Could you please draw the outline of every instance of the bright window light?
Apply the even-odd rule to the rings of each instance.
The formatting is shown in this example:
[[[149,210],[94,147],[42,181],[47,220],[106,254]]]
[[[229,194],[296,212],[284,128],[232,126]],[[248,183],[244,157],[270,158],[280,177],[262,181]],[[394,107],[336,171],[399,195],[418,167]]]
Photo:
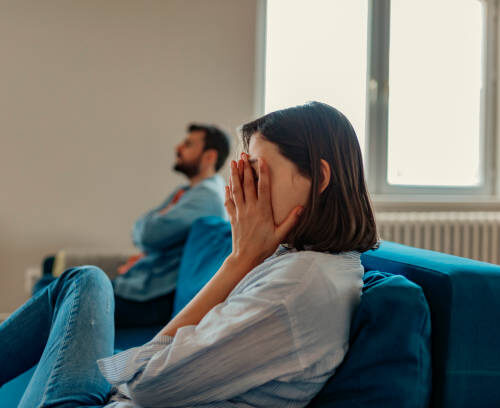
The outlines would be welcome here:
[[[403,185],[452,186],[479,186],[483,181],[480,167],[481,153],[480,109],[483,27],[482,4],[477,0],[391,0],[389,79],[388,179],[388,184]]]
[[[267,7],[265,111],[267,112],[304,103],[313,100],[324,102],[337,108],[347,116],[355,129],[362,148],[364,148],[365,130],[367,52],[367,1],[355,0],[267,0]]]

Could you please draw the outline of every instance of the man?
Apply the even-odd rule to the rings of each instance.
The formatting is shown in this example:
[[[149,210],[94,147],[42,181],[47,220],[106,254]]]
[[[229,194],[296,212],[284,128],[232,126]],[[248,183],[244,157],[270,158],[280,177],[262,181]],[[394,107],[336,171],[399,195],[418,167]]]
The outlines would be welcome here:
[[[227,217],[224,205],[224,180],[217,173],[222,167],[229,153],[230,145],[229,137],[222,131],[214,126],[192,124],[188,126],[186,139],[176,147],[177,158],[175,163],[174,170],[184,174],[188,179],[189,183],[175,189],[162,203],[139,218],[134,224],[132,234],[133,242],[143,252],[119,269],[120,275],[113,280],[115,295],[115,318],[117,325],[121,327],[143,325],[164,324],[170,316],[173,295],[184,244],[191,225],[197,218],[210,215]]]

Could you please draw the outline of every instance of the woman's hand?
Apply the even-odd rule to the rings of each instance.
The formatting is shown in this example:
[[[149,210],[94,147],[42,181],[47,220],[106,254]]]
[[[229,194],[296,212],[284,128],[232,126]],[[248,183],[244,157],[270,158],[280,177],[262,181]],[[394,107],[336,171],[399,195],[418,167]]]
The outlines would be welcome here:
[[[189,325],[196,325],[216,305],[224,301],[231,292],[246,274],[274,252],[295,224],[302,209],[301,205],[296,207],[280,225],[275,225],[271,203],[269,173],[266,164],[260,159],[258,163],[258,172],[259,176],[257,189],[247,155],[242,161],[231,163],[230,187],[226,187],[226,198],[225,205],[229,213],[232,229],[233,252],[224,262],[219,270],[193,299],[167,325],[160,333],[174,337],[179,328]]]
[[[297,221],[302,211],[302,206],[295,207],[280,225],[276,225],[273,215],[271,201],[269,172],[266,164],[262,158],[258,158],[258,179],[257,186],[246,154],[242,154],[243,159],[238,162],[231,161],[230,186],[226,186],[226,198],[225,205],[228,212],[232,228],[232,241],[233,247],[231,257],[245,263],[252,269],[274,253],[279,244],[284,240]]]

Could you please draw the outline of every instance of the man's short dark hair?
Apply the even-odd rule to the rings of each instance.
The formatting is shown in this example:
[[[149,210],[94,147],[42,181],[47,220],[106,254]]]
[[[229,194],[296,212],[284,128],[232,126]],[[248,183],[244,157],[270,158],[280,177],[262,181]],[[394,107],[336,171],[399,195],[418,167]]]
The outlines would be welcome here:
[[[215,170],[217,171],[222,168],[229,154],[230,148],[230,139],[227,133],[223,131],[215,126],[211,125],[206,125],[191,123],[188,127],[188,132],[198,131],[202,131],[205,133],[204,142],[204,151],[211,149],[215,149],[217,152],[217,161],[215,165]]]

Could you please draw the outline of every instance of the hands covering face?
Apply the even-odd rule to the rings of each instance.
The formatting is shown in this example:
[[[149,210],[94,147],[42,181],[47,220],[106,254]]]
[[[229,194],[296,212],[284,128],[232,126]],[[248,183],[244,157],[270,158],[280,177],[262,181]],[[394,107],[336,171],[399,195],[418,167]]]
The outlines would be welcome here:
[[[278,246],[286,237],[297,221],[303,208],[299,205],[293,209],[281,224],[276,225],[273,214],[271,200],[269,173],[267,165],[262,158],[258,158],[258,180],[255,179],[247,154],[243,153],[240,161],[231,161],[230,180],[230,185],[226,187],[225,205],[228,212],[232,228],[232,241],[233,247],[232,254],[249,263],[252,268],[263,262],[268,257],[273,254]]]

